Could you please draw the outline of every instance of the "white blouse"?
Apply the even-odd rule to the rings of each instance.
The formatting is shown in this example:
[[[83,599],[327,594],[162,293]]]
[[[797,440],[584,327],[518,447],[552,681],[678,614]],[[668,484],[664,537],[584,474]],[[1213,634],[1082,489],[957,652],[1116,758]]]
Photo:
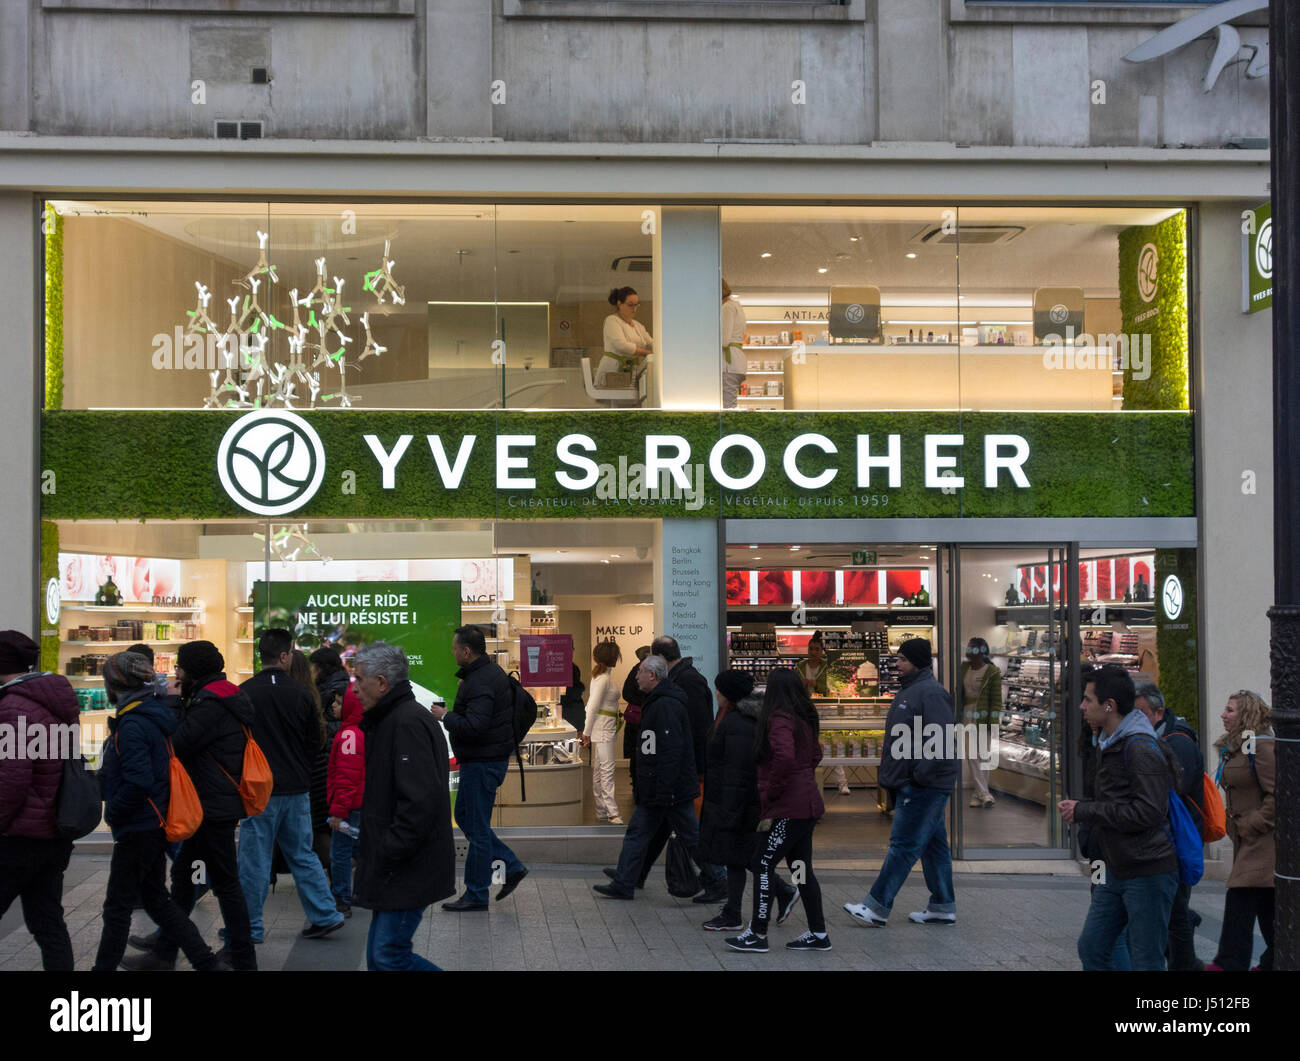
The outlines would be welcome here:
[[[604,672],[592,680],[589,697],[586,707],[586,718],[583,732],[588,738],[597,743],[614,740],[617,730],[617,713],[620,701],[620,691],[611,678],[610,672]],[[600,715],[601,710],[614,713],[614,715]]]
[[[653,349],[653,340],[647,330],[635,319],[627,323],[615,312],[605,318],[603,331],[604,349],[606,353],[622,357],[632,357],[638,346]]]

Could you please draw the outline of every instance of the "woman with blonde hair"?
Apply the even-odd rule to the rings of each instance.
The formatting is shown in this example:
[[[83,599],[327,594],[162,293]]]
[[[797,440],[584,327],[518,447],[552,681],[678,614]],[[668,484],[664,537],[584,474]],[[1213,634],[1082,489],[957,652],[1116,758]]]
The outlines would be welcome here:
[[[581,740],[583,745],[593,747],[593,792],[598,819],[607,819],[610,824],[623,825],[615,798],[614,767],[615,743],[618,727],[619,689],[611,672],[621,659],[621,651],[614,641],[605,641],[597,644],[593,652],[592,685],[586,709],[586,718]]]
[[[1250,966],[1256,920],[1266,944],[1257,969],[1271,971],[1274,915],[1275,821],[1275,741],[1270,725],[1270,706],[1257,694],[1243,689],[1231,695],[1221,716],[1226,731],[1214,744],[1220,750],[1216,780],[1226,793],[1227,831],[1233,847],[1233,862],[1227,885],[1222,929],[1216,957],[1204,967],[1208,970],[1246,971]]]

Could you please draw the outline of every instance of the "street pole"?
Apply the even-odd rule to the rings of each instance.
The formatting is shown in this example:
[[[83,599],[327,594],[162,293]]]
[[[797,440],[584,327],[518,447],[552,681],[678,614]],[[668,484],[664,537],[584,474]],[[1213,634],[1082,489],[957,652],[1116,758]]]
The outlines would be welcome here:
[[[1269,612],[1271,635],[1272,724],[1276,738],[1276,769],[1275,969],[1300,970],[1300,606],[1300,566],[1296,561],[1296,534],[1300,519],[1300,311],[1300,241],[1297,230],[1297,197],[1300,193],[1300,22],[1289,0],[1269,0],[1271,189],[1273,236],[1274,533],[1275,603]]]

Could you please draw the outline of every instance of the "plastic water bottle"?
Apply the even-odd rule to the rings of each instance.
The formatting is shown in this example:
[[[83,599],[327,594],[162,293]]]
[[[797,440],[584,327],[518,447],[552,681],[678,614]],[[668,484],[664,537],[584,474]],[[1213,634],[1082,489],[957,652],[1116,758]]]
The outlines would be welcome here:
[[[360,834],[359,827],[355,827],[346,821],[342,821],[338,827],[338,831],[351,838],[355,839],[359,839]]]

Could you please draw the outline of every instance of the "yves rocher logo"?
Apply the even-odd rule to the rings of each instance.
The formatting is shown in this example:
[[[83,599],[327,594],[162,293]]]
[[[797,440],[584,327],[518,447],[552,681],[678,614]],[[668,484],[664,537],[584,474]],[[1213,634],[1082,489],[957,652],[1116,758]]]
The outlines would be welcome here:
[[[313,498],[322,483],[325,469],[325,456],[320,437],[304,418],[284,410],[261,410],[242,416],[231,425],[221,440],[217,457],[217,469],[222,486],[233,501],[246,511],[261,515],[281,515],[297,510]]]

